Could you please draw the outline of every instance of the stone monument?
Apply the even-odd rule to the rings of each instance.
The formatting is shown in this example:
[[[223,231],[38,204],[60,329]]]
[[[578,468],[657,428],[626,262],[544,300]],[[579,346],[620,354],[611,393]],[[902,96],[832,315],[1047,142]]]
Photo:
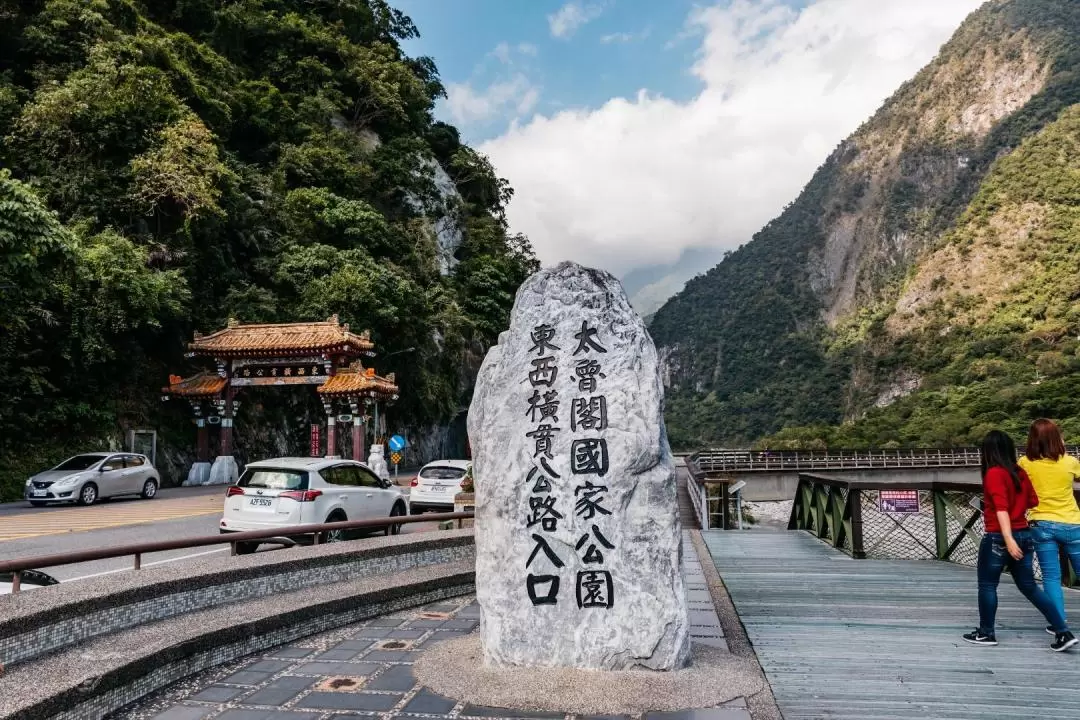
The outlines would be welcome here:
[[[518,290],[509,328],[489,352],[480,371],[468,419],[476,489],[476,587],[482,614],[480,633],[484,663],[489,667],[559,667],[601,670],[675,670],[687,666],[690,655],[688,610],[683,575],[675,470],[663,419],[663,393],[655,345],[620,284],[611,274],[569,263],[537,272]]]

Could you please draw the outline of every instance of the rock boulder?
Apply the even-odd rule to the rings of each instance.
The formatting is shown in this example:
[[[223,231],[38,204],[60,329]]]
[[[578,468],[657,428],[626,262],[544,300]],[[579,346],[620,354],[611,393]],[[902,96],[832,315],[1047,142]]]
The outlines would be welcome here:
[[[683,575],[675,471],[663,419],[663,394],[655,346],[619,282],[609,274],[568,262],[536,273],[518,291],[509,329],[489,352],[480,371],[468,419],[476,488],[477,596],[482,609],[481,636],[485,663],[491,666],[544,666],[613,670],[640,667],[666,671],[686,666],[689,656],[689,624]]]

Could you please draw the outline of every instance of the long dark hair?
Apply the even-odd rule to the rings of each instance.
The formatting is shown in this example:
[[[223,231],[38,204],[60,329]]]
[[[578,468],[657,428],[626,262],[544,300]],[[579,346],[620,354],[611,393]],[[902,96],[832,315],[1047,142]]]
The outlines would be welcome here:
[[[989,469],[993,467],[1000,467],[1006,470],[1012,478],[1016,492],[1020,491],[1022,486],[1020,478],[1015,444],[1009,436],[1000,430],[993,430],[986,435],[980,448],[982,477],[984,480]]]

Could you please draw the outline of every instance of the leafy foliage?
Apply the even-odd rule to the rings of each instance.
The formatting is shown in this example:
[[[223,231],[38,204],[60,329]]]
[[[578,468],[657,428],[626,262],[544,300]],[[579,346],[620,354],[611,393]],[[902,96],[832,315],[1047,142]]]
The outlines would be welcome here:
[[[382,0],[241,0],[224,4],[198,0],[32,0],[18,4],[0,0],[0,168],[0,265],[0,497],[19,491],[26,472],[51,453],[116,437],[135,422],[159,427],[167,454],[179,458],[190,443],[190,418],[181,407],[161,407],[158,389],[168,374],[184,368],[183,350],[193,330],[212,331],[233,317],[243,322],[319,321],[335,313],[357,330],[369,328],[385,358],[378,371],[397,373],[404,393],[392,421],[401,426],[446,422],[468,403],[468,366],[505,326],[516,286],[537,266],[527,239],[507,234],[504,209],[511,192],[487,160],[463,144],[456,130],[432,119],[432,108],[443,89],[431,59],[405,57],[398,42],[418,35],[413,22]],[[268,424],[295,428],[297,446],[307,407],[293,398],[264,397],[242,409],[237,438],[241,454],[269,452]],[[437,227],[457,227],[461,242],[453,272],[440,272]],[[435,181],[440,164],[453,180],[450,192]]]

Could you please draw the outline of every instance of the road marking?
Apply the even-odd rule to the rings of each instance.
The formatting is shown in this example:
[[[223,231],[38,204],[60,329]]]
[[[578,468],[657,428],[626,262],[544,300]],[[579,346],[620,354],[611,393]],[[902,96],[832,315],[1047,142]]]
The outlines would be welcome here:
[[[175,562],[208,555],[222,552],[231,549],[227,547],[213,550],[200,552],[173,558],[166,559],[142,564],[141,567],[143,568]],[[60,582],[70,582],[108,575],[133,570],[133,567],[130,566],[121,568],[89,574],[63,580]]]
[[[222,513],[224,497],[214,494],[187,498],[159,499],[148,501],[135,501],[87,507],[75,507],[42,512],[32,511],[4,517],[0,523],[0,542],[42,536],[101,529]]]

